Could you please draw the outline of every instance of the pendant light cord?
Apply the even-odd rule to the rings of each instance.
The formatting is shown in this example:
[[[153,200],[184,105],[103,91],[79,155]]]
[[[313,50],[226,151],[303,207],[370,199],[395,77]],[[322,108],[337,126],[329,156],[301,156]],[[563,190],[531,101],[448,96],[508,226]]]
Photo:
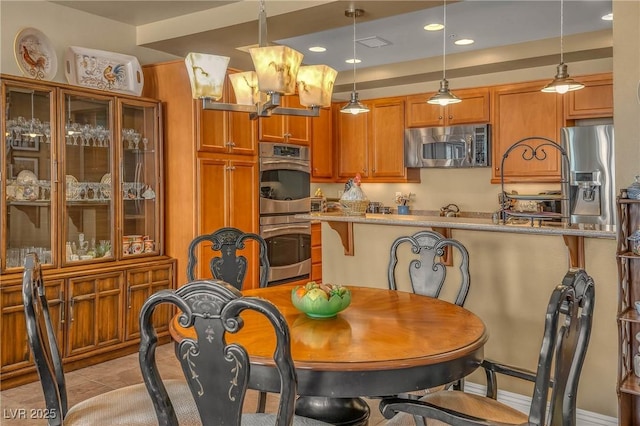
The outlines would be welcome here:
[[[443,80],[447,79],[446,78],[446,0],[444,0],[443,5]]]
[[[353,11],[353,90],[355,93],[356,89],[356,18],[357,12],[355,8]]]
[[[564,63],[563,56],[563,49],[564,51],[563,44],[563,32],[564,12],[564,7],[563,0],[560,1],[561,8],[560,19],[561,19],[560,30],[560,64]]]

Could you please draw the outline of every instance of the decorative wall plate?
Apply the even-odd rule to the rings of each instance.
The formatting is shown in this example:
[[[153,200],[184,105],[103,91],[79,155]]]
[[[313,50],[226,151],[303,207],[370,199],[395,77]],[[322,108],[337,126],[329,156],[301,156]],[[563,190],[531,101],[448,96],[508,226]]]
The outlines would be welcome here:
[[[37,183],[38,179],[34,172],[33,172],[29,170],[23,170],[18,173],[18,174],[16,178],[17,183],[22,184],[32,184]]]
[[[56,76],[58,66],[56,53],[48,37],[38,30],[34,28],[25,28],[18,32],[14,41],[14,54],[19,68],[26,76],[41,80],[51,80]]]
[[[66,175],[65,179],[66,185],[66,200],[74,200],[78,198],[80,190],[78,183],[78,181],[75,176],[71,175]]]
[[[139,96],[142,92],[144,80],[140,65],[136,57],[117,53],[74,46],[69,46],[65,53],[64,62],[65,76],[70,84],[78,85],[101,90],[131,94]]]

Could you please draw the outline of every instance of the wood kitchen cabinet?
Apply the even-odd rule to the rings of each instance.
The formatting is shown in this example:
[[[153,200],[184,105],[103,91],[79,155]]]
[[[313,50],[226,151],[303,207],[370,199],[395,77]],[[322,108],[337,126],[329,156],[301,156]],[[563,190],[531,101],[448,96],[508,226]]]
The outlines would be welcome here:
[[[490,119],[490,88],[474,88],[472,89],[463,89],[454,91],[455,95],[462,99],[462,102],[445,106],[428,104],[427,100],[436,93],[427,93],[407,96],[406,103],[406,127],[452,126],[450,125],[470,124],[489,123]]]
[[[311,263],[312,261],[311,269],[310,280],[315,281],[319,283],[322,282],[322,238],[321,223],[317,222],[311,224]]]
[[[419,182],[419,169],[409,168],[404,167],[404,118],[405,98],[399,97],[369,100],[364,102],[370,109],[368,113],[353,115],[339,112],[345,103],[339,103],[334,106],[334,118],[336,122],[336,152],[338,168],[336,177],[344,179],[352,178],[358,172],[365,182]]]
[[[492,144],[492,183],[500,183],[501,175],[500,169],[503,156],[507,149],[516,142],[524,138],[533,136],[548,138],[559,144],[560,140],[560,130],[563,126],[563,99],[562,95],[541,92],[541,88],[548,82],[542,81],[496,86],[492,88]],[[545,159],[528,161],[515,155],[511,155],[505,163],[504,182],[559,182],[561,171],[560,154],[558,150],[550,149],[545,151],[547,155]],[[539,143],[534,141],[534,146]]]
[[[41,260],[45,284],[59,329],[63,360],[68,369],[79,368],[137,351],[138,340],[125,341],[125,271],[134,268],[145,270],[161,264],[173,275],[175,266],[172,259],[164,255],[164,177],[160,103],[156,99],[124,95],[58,83],[0,75],[2,111],[0,121],[4,142],[0,147],[0,262],[0,305],[3,349],[0,355],[0,387],[4,388],[36,379],[35,371],[28,359],[23,309],[16,299],[22,278],[24,256],[35,251]],[[138,318],[139,306],[130,314]]]
[[[331,181],[334,177],[334,162],[333,155],[334,151],[333,144],[333,116],[331,108],[321,108],[319,117],[313,118],[312,127],[311,160],[311,182],[318,182]]]
[[[606,118],[613,117],[613,78],[611,73],[603,73],[578,77],[575,79],[586,86],[582,90],[568,92],[565,97],[565,120],[596,118]]]
[[[309,145],[311,141],[312,126],[311,121],[316,118],[301,116],[279,115],[272,115],[271,117],[259,117],[259,140],[294,144],[299,145]],[[291,108],[306,108],[300,104],[298,95],[281,96],[281,106]]]
[[[233,227],[250,232],[259,232],[259,200],[251,189],[257,186],[259,169],[255,161],[207,157],[198,159],[198,210],[203,213],[199,214],[198,228],[201,233],[211,233],[222,227]],[[250,266],[245,279],[245,288],[251,288],[258,287],[258,247],[252,242],[247,242],[253,246],[251,250],[253,260],[249,259]],[[198,256],[199,276],[210,277],[209,262],[212,256],[212,251],[202,247]]]
[[[166,142],[166,162],[165,167],[167,176],[166,191],[165,227],[167,236],[166,253],[178,259],[176,287],[187,282],[186,269],[189,243],[198,235],[212,232],[221,227],[234,226],[246,232],[259,233],[258,213],[259,191],[257,149],[238,152],[238,146],[225,150],[217,143],[208,142],[210,135],[223,131],[227,121],[220,119],[222,111],[202,111],[201,101],[192,99],[188,75],[183,61],[179,60],[144,66],[145,94],[161,100],[166,104],[164,135]],[[247,130],[245,136],[253,135],[247,146],[257,147],[257,124],[249,119],[249,113],[229,113],[229,120],[234,119],[233,126],[246,120],[245,125],[239,125],[240,130]],[[248,258],[249,272],[246,283],[253,283],[258,276],[259,261],[256,249]],[[233,99],[229,85],[225,89],[225,99]],[[207,266],[206,259],[199,258],[199,265]],[[247,131],[255,125],[256,131]],[[202,277],[211,277],[208,273]]]
[[[249,119],[249,114],[241,112],[206,110],[201,110],[197,122],[199,136],[198,141],[198,151],[246,155],[257,155],[257,121]],[[236,103],[236,99],[232,86],[227,75],[222,102]],[[230,69],[227,74],[238,72]]]

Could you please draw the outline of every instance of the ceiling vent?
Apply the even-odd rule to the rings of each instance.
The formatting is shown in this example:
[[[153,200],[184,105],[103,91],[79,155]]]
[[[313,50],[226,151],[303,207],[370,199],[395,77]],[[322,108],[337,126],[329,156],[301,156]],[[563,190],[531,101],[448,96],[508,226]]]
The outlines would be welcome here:
[[[376,48],[391,45],[391,42],[388,41],[376,36],[370,36],[372,37],[368,37],[357,40],[355,41],[358,43],[369,48]]]

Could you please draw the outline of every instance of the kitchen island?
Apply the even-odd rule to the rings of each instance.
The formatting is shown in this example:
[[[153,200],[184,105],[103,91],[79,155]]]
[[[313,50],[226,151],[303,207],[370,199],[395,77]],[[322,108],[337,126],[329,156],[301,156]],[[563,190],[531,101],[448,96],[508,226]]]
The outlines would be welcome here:
[[[521,221],[523,223],[502,223],[491,218],[491,214],[485,213],[468,213],[460,217],[446,217],[426,214],[406,215],[384,214],[346,215],[342,213],[313,213],[295,216],[299,218],[325,222],[339,234],[345,250],[345,255],[354,255],[353,236],[353,224],[404,226],[430,228],[450,238],[452,229],[478,231],[562,236],[569,251],[569,267],[575,267],[584,268],[584,238],[616,239],[616,227],[612,225],[582,224],[567,224],[556,222]]]

